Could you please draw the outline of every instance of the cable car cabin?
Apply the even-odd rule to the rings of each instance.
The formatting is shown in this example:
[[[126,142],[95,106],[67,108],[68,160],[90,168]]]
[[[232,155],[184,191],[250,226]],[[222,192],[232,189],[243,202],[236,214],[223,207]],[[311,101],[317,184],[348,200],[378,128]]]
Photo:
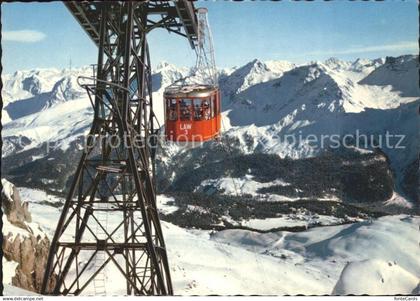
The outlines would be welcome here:
[[[220,93],[218,87],[206,85],[189,85],[187,86],[179,86],[169,87],[164,91],[165,111],[165,131],[166,139],[170,141],[181,142],[202,142],[213,139],[219,135],[221,126],[220,105]]]

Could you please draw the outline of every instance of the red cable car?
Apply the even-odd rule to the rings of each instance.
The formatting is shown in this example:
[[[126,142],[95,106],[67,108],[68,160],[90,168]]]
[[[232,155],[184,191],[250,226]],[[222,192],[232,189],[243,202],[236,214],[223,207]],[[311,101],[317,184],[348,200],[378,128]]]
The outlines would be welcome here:
[[[207,85],[185,85],[183,86],[171,86],[165,89],[164,95],[165,105],[165,131],[166,139],[170,141],[181,142],[202,142],[213,139],[219,136],[221,126],[220,103],[220,92],[217,86]]]

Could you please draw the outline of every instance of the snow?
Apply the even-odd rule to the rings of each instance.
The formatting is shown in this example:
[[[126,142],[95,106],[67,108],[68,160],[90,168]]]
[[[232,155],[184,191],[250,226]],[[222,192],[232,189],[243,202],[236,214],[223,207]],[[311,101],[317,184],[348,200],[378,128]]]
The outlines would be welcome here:
[[[413,208],[413,204],[411,203],[405,198],[396,192],[394,192],[391,198],[383,203],[385,204],[383,205],[388,206],[395,205],[404,208]]]
[[[163,232],[165,236],[175,293],[179,295],[202,295],[259,294],[263,295],[330,294],[338,291],[381,294],[392,293],[405,293],[413,291],[417,284],[414,280],[420,278],[420,269],[418,241],[418,231],[420,223],[420,216],[397,215],[382,217],[374,220],[345,225],[317,227],[297,233],[283,231],[262,233],[245,230],[226,230],[217,232],[201,230],[188,230],[162,221]],[[61,210],[32,200],[30,209],[34,220],[41,224],[51,239]],[[107,283],[107,295],[125,295],[125,282],[113,264],[106,267]],[[158,195],[158,204],[163,206],[162,210],[176,210],[167,205],[171,198]],[[115,215],[109,215],[109,223],[117,222]],[[378,283],[378,275],[383,278],[387,286]],[[31,197],[30,189],[25,189],[25,197]],[[39,198],[40,192],[34,191],[35,199]],[[283,220],[284,224],[291,225],[292,221]],[[92,294],[93,290],[88,290],[85,294]],[[14,267],[8,266],[9,271]],[[373,284],[368,287],[367,282]],[[321,221],[325,218],[320,216]]]
[[[224,177],[213,179],[207,179],[201,182],[194,190],[194,192],[202,192],[210,195],[217,192],[221,194],[237,196],[244,195],[252,195],[256,200],[276,202],[293,201],[309,199],[312,197],[291,197],[282,195],[267,193],[262,193],[258,192],[260,189],[275,186],[290,186],[291,184],[286,182],[281,179],[277,179],[273,181],[262,183],[254,180],[254,176],[248,174],[240,178]],[[317,198],[321,201],[328,200],[340,201],[340,199],[335,196],[326,196],[323,198]],[[404,200],[401,196],[401,200],[399,204],[403,204]],[[295,188],[296,193],[300,191]],[[410,204],[409,202],[405,200],[406,204]],[[360,151],[364,153],[364,150]]]
[[[2,187],[2,191],[7,198],[10,200],[8,201],[12,201],[13,189],[13,184],[5,179],[3,177],[1,180]]]
[[[45,142],[50,142],[50,147],[61,147],[63,150],[68,148],[70,142],[75,140],[77,137],[86,135],[89,131],[92,120],[92,112],[88,98],[81,98],[79,99],[71,100],[42,111],[14,120],[4,125],[4,137],[13,136],[25,136],[31,140],[31,144],[27,145],[24,149],[29,149],[39,147]]]
[[[252,219],[246,220],[241,222],[241,225],[249,228],[259,230],[266,231],[284,227],[307,227],[311,226],[315,224],[324,225],[339,224],[343,222],[343,219],[330,216],[322,215],[308,215],[299,214],[295,215],[288,215],[280,217],[260,219]]]
[[[265,63],[257,59],[256,59],[241,67],[236,68],[230,73],[219,77],[219,86],[221,87],[222,99],[222,104],[223,110],[229,109],[229,107],[234,101],[231,96],[240,93],[257,84],[268,82],[283,75],[287,71],[295,67],[294,64],[282,61],[268,61]]]
[[[17,101],[30,98],[37,95],[50,92],[53,90],[57,83],[66,78],[72,77],[75,80],[79,75],[92,76],[93,72],[92,68],[88,66],[80,68],[58,70],[53,68],[44,69],[40,68],[32,70],[24,70],[18,71],[13,74],[2,74],[3,85],[2,94],[5,108],[8,104]],[[77,85],[73,85],[74,88],[78,89]]]
[[[314,62],[297,66],[283,61],[270,61],[262,62],[256,59],[241,67],[219,70],[223,109],[222,130],[225,135],[240,142],[237,147],[245,154],[258,152],[276,154],[282,157],[301,158],[316,156],[320,150],[311,146],[306,138],[310,133],[317,136],[349,133],[354,134],[357,129],[362,133],[383,134],[385,128],[393,133],[405,134],[407,147],[403,150],[384,149],[397,173],[408,163],[415,159],[417,154],[415,145],[416,129],[413,125],[418,116],[413,108],[420,94],[403,83],[413,81],[410,76],[415,65],[416,56],[403,56],[391,65],[383,59],[348,62],[332,58],[323,62]],[[5,105],[36,97],[46,93],[51,93],[48,104],[40,107],[38,111],[10,121],[10,115],[3,115],[3,135],[5,142],[2,156],[7,156],[14,152],[15,147],[8,140],[15,136],[29,138],[31,143],[25,146],[24,150],[33,149],[48,141],[51,147],[60,147],[65,150],[72,141],[88,132],[92,120],[92,111],[88,100],[75,82],[76,77],[80,75],[90,76],[92,72],[89,67],[70,70],[40,69],[3,75]],[[163,124],[163,105],[162,96],[164,88],[189,73],[190,69],[163,62],[153,70],[153,88],[154,110],[161,126]],[[283,139],[285,135],[302,136],[302,140],[295,144]],[[169,157],[183,150],[178,147],[173,147],[168,152]],[[375,73],[381,74],[366,82]]]
[[[15,274],[15,271],[18,265],[18,263],[14,261],[7,261],[3,256],[3,285],[5,284],[9,284],[9,286],[12,282],[12,278]]]
[[[226,230],[212,234],[208,231],[184,229],[166,222],[162,223],[167,245],[176,294],[274,294],[322,294],[354,292],[373,293],[408,293],[414,291],[420,276],[418,233],[420,218],[400,215],[346,225],[318,227],[298,233],[285,232],[259,233],[243,230]],[[358,129],[365,133],[384,133],[384,130],[406,135],[406,149],[383,149],[397,174],[417,156],[417,109],[420,93],[413,76],[418,56],[405,56],[392,63],[383,59],[346,62],[335,59],[296,66],[287,62],[255,60],[241,67],[219,70],[223,104],[223,132],[226,137],[239,142],[238,147],[243,154],[258,152],[276,154],[281,157],[300,158],[316,156],[319,150],[310,146],[305,137],[310,135],[354,133]],[[73,70],[42,69],[22,71],[2,76],[4,87],[2,91],[4,106],[2,113],[3,139],[25,136],[31,141],[23,150],[35,148],[46,142],[65,150],[77,137],[87,134],[92,120],[92,112],[89,101],[74,81],[78,75],[91,75],[91,69],[87,67]],[[51,239],[62,209],[46,205],[43,201],[61,204],[63,200],[39,190],[20,188],[22,199],[30,202],[29,209],[35,224],[27,224],[37,234],[39,223]],[[163,107],[162,94],[165,87],[188,73],[189,69],[162,62],[153,71],[153,95],[156,114],[163,125]],[[281,216],[270,219],[253,219],[241,221],[242,225],[264,230],[286,226],[306,226],[318,222],[327,226],[338,222],[334,218],[325,216]],[[197,191],[208,185],[225,190],[225,194],[236,194],[236,184],[242,192],[257,195],[258,189],[276,184],[259,182],[249,176],[240,178],[223,178],[207,180],[200,184]],[[125,294],[125,282],[117,276],[119,272],[110,266],[107,270],[109,294]],[[162,213],[169,214],[179,210],[168,196],[158,196],[158,206]],[[24,237],[28,232],[11,224],[3,218],[3,232]],[[384,204],[412,207],[411,203],[396,193]],[[178,145],[166,143],[167,160],[185,150]],[[300,135],[305,139],[295,144],[278,138],[287,134]],[[13,146],[3,148],[3,158],[14,152]],[[270,200],[292,200],[281,196],[270,196]],[[12,276],[14,268],[11,262],[5,267]],[[357,147],[357,152],[364,153],[371,150]],[[199,211],[204,208],[191,206],[190,210]],[[279,179],[276,185],[288,185]],[[117,216],[110,216],[110,220],[116,222]]]
[[[64,199],[47,193],[44,191],[37,189],[23,187],[19,187],[19,193],[21,197],[22,200],[28,200],[30,204],[44,202],[46,201],[52,203],[62,204],[64,203]]]
[[[358,131],[362,134],[384,134],[385,129],[394,134],[402,134],[406,136],[404,150],[382,147],[397,171],[416,158],[414,142],[417,136],[415,123],[417,119],[415,108],[420,96],[420,92],[413,94],[404,92],[405,86],[394,83],[381,85],[379,80],[374,84],[364,84],[363,79],[383,65],[383,60],[369,61],[344,62],[336,60],[330,60],[323,63],[317,62],[311,65],[303,65],[295,67],[278,78],[263,82],[255,78],[255,83],[232,96],[226,95],[226,118],[222,121],[231,126],[223,132],[228,136],[239,141],[238,149],[245,153],[259,152],[277,154],[282,157],[299,158],[316,156],[321,149],[312,147],[305,138],[309,135],[322,136],[343,135],[349,133],[353,135]],[[398,79],[402,82],[416,83],[408,72],[402,72]],[[221,83],[221,89],[229,92],[231,82]],[[294,144],[286,140],[286,134],[300,141]],[[411,66],[402,65],[397,68],[411,70]],[[412,57],[411,62],[417,57]]]
[[[157,207],[158,207],[160,212],[166,215],[169,214],[170,214],[178,210],[179,208],[179,207],[167,203],[171,202],[174,203],[174,198],[165,196],[166,195],[159,195],[157,198]]]
[[[391,262],[387,262],[380,260],[362,260],[364,261],[351,262],[347,264],[343,270],[337,283],[333,291],[333,295],[341,295],[352,294],[359,295],[363,294],[374,295],[385,295],[408,294],[414,293],[414,289],[419,283],[419,278],[409,272],[395,263]],[[358,281],[354,282],[356,278]]]
[[[40,295],[31,291],[25,290],[8,284],[4,283],[3,295],[6,296],[31,296]]]
[[[2,109],[1,115],[2,113],[1,118],[2,124],[6,124],[8,122],[12,120],[6,110]]]
[[[365,272],[370,275],[363,279],[370,282],[376,294],[386,294],[393,290],[391,294],[411,292],[416,288],[420,274],[420,264],[418,260],[420,253],[418,246],[418,230],[420,222],[420,218],[400,215],[384,217],[368,222],[361,222],[349,225],[321,227],[314,228],[300,233],[280,232],[262,234],[243,230],[226,230],[217,233],[212,237],[221,243],[226,243],[283,259],[285,262],[294,263],[302,267],[302,269],[319,272],[328,279],[326,283],[320,284],[324,289],[326,294],[330,294],[348,262],[373,261],[385,262],[387,265],[375,264],[373,271],[378,271],[384,275],[388,275],[387,282],[392,287],[388,288],[380,287],[376,284],[377,277],[372,270],[368,272],[368,265],[358,273],[343,272],[347,283],[351,283],[350,290],[365,294],[371,292],[364,283],[360,280]],[[404,276],[399,284],[393,285],[395,277],[390,272],[395,270],[395,276]],[[389,262],[399,267],[389,271]],[[334,285],[330,287],[329,280],[333,279]],[[417,282],[413,282],[412,275],[416,278]]]
[[[406,55],[396,58],[388,58],[383,65],[377,68],[365,78],[361,82],[361,84],[383,86],[388,86],[399,93],[403,96],[419,97],[420,92],[420,88],[418,84],[419,78],[418,70],[419,66],[418,57],[410,55]],[[410,78],[410,80],[403,80],[406,78]]]
[[[277,60],[269,60],[264,62],[264,63],[268,68],[268,69],[276,74],[281,75],[285,72],[286,72],[296,67],[296,65],[287,61]]]
[[[259,193],[257,191],[262,188],[278,185],[285,186],[291,185],[280,179],[271,182],[265,183],[261,183],[254,180],[252,175],[246,175],[240,178],[223,177],[216,179],[208,179],[203,181],[194,191],[207,191],[209,186],[219,191],[223,191],[224,194],[233,195],[244,194],[248,194],[254,196],[263,196]]]
[[[36,237],[44,237],[45,235],[38,222],[29,222],[23,221],[22,227],[17,226],[9,222],[6,214],[3,214],[2,217],[3,226],[2,227],[2,232],[4,236],[9,236],[8,239],[13,242],[17,236],[22,240],[32,234]],[[10,182],[5,179],[2,179],[2,183],[4,192],[7,197],[11,200],[11,196],[13,192],[13,186]],[[22,196],[20,193],[22,191],[18,191],[21,196],[21,200],[25,200],[28,195],[23,194]]]
[[[26,71],[19,71],[14,74],[3,74],[4,87],[2,91],[4,100],[4,108],[1,121],[4,125],[3,134],[5,138],[12,136],[23,136],[28,138],[32,141],[24,150],[38,147],[44,142],[50,142],[51,147],[59,147],[64,150],[68,148],[69,144],[77,138],[88,133],[93,117],[90,101],[85,91],[77,83],[77,76],[92,76],[92,69],[88,67],[70,70],[41,69]],[[154,110],[161,126],[163,124],[163,104],[162,97],[164,88],[176,80],[184,76],[189,72],[189,68],[180,68],[167,63],[162,63],[154,70],[153,81],[156,88],[153,92],[154,104]],[[13,152],[13,148],[2,153],[6,156]],[[29,87],[25,87],[25,82],[29,82]]]
[[[187,205],[186,213],[187,212],[196,212],[194,213],[204,214],[209,213],[209,210],[202,207],[203,206],[193,205]]]

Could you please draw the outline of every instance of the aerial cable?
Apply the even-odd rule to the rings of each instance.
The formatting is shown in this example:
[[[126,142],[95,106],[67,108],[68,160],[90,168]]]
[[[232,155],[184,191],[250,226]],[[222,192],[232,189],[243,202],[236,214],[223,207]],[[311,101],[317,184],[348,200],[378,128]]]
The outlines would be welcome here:
[[[258,267],[263,270],[263,277],[266,278],[265,271],[263,264],[260,260],[259,257],[260,254],[257,249],[256,246],[251,246],[250,252],[253,253],[257,267]],[[232,160],[234,156],[233,153],[233,147],[229,144],[227,139],[226,138],[224,143],[222,136],[219,140],[220,145],[228,155],[229,153]],[[239,198],[240,196],[238,186],[235,179],[232,175],[231,171],[230,176],[235,192],[236,197]],[[225,246],[220,242],[216,238],[214,241],[218,247],[228,253],[228,252]],[[222,117],[222,124],[223,132],[226,132],[226,128]],[[266,287],[266,283],[264,280],[263,282]]]
[[[227,138],[224,140],[226,140],[224,144],[223,139],[223,137],[220,137],[220,139],[218,139],[220,143],[219,143],[223,150],[228,154],[230,154],[230,158],[233,159],[233,149],[229,144]],[[236,197],[239,197],[239,190],[236,184],[236,182],[234,178],[232,176],[232,171],[230,174],[230,179],[231,177],[234,188]],[[223,117],[221,117],[222,128],[224,133],[226,133],[226,129],[224,121],[223,122]]]
[[[191,69],[189,74],[177,80],[168,87],[188,84],[189,79],[191,84],[200,84],[205,85],[218,86],[218,81],[215,60],[212,36],[207,17],[207,8],[198,8],[197,13],[198,31],[196,44],[194,48],[196,56],[196,61],[195,66]]]

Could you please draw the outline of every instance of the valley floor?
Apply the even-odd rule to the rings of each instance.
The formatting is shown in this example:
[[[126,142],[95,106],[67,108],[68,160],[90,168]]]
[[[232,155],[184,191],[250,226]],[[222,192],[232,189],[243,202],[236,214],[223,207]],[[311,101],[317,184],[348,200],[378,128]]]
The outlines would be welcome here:
[[[420,216],[395,215],[344,225],[319,227],[297,233],[281,231],[277,232],[261,233],[245,230],[226,230],[217,232],[182,228],[167,222],[162,222],[163,230],[167,246],[174,288],[176,295],[207,295],[211,294],[224,295],[285,295],[305,294],[310,295],[337,294],[406,294],[419,293],[420,266],[419,232]],[[22,199],[29,201],[29,209],[32,215],[32,220],[40,225],[51,239],[54,232],[61,209],[50,205],[60,200],[49,196],[49,204],[39,202],[46,197],[43,192],[30,189],[20,189]],[[125,283],[116,268],[109,266],[107,270],[107,295],[125,295]],[[10,284],[13,272],[14,264],[6,263],[4,284]],[[161,211],[176,210],[175,208],[165,205],[164,196],[159,196]],[[2,233],[8,232],[7,227]],[[13,292],[9,287],[8,291]]]

